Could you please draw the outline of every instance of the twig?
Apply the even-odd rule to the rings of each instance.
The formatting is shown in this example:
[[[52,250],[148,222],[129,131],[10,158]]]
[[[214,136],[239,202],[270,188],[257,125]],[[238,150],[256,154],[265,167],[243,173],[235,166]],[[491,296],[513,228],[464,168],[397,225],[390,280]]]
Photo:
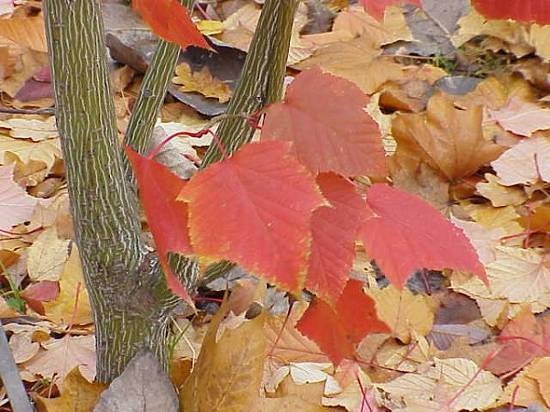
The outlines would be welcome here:
[[[31,115],[40,115],[45,114],[54,115],[55,113],[55,109],[53,108],[35,109],[22,109],[10,108],[0,107],[0,113],[16,114]]]
[[[10,350],[6,335],[0,319],[0,377],[7,392],[13,412],[32,412],[33,408],[29,400],[23,384],[19,375],[16,363]]]

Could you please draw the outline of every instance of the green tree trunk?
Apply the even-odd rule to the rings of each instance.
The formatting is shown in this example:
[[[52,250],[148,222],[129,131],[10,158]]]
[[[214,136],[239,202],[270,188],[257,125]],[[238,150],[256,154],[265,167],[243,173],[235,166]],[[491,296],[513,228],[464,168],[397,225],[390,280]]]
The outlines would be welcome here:
[[[61,138],[76,238],[95,321],[98,381],[109,382],[119,375],[138,351],[147,347],[166,365],[170,314],[178,300],[168,291],[155,254],[147,250],[141,236],[138,203],[132,180],[128,178],[125,158],[117,137],[114,105],[109,83],[100,0],[44,0],[47,35],[55,94],[57,124]],[[293,15],[298,0],[266,0],[260,25],[253,42],[233,104],[235,113],[251,113],[280,94]],[[158,58],[150,68],[144,87],[156,90],[153,98],[147,93],[141,93],[127,141],[142,149],[150,134],[177,56],[177,48],[162,42],[157,52]],[[242,121],[229,123],[221,139],[233,150],[248,140],[251,135],[249,130],[243,135]],[[197,270],[195,262],[184,258],[172,259],[177,272],[190,290],[195,287]],[[243,99],[248,92],[253,94],[252,99]],[[211,162],[217,156],[209,154]]]

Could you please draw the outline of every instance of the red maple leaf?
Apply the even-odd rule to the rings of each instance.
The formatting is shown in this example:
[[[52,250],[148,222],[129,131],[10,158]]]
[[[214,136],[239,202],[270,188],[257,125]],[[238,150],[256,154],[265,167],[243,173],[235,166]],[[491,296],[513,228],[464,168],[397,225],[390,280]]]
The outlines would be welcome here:
[[[421,0],[361,0],[361,2],[368,13],[372,16],[378,20],[383,20],[384,14],[386,7],[394,5],[408,4],[412,4],[420,8],[422,7]]]
[[[272,105],[267,110],[265,122],[262,129],[262,140],[288,140],[294,142],[298,159],[315,173],[332,171],[345,176],[367,175],[380,177],[386,175],[386,168],[380,132],[377,124],[364,109],[370,99],[356,85],[349,81],[323,72],[318,68],[313,68],[299,74],[288,88],[283,102]]]
[[[125,149],[134,171],[138,185],[141,202],[152,234],[155,241],[160,262],[164,271],[168,287],[176,294],[191,304],[191,299],[185,287],[181,284],[172,271],[168,262],[168,252],[175,252],[183,254],[193,254],[188,235],[188,212],[186,203],[177,202],[177,196],[186,182],[175,175],[166,167],[149,157],[142,156],[129,147]]]
[[[197,29],[193,23],[186,8],[177,0],[132,0],[133,7],[149,25],[155,34],[167,41],[177,43],[184,49],[190,46],[196,46],[208,49],[212,49],[202,35]]]
[[[364,202],[356,191],[354,185],[342,177],[335,174],[330,173],[318,175],[317,182],[325,198],[330,202],[332,206],[324,206],[314,211],[311,223],[312,233],[311,253],[305,287],[330,304],[334,304],[340,295],[347,281],[355,253],[355,242],[360,224],[365,215]]]
[[[420,198],[383,184],[374,184],[369,189],[367,195],[367,206],[370,216],[365,221],[359,235],[368,254],[373,258],[390,281],[398,287],[402,287],[408,278],[416,270],[424,268],[439,269],[450,268],[475,273],[487,284],[486,273],[478,258],[477,253],[461,230],[446,219],[434,208]]]
[[[472,0],[472,4],[480,14],[490,19],[512,19],[524,22],[535,22],[543,25],[550,24],[550,3],[546,0]]]
[[[336,366],[345,358],[354,358],[356,347],[368,333],[390,333],[389,327],[377,317],[374,301],[362,291],[363,283],[357,280],[349,279],[341,295],[337,301],[334,309],[322,300],[315,298],[297,324],[297,329],[305,336],[313,340]]]
[[[538,319],[526,308],[510,321],[506,325],[496,340],[501,345],[501,349],[489,363],[486,369],[498,375],[508,372],[521,369],[529,363],[536,357],[550,356],[550,317]]]
[[[304,279],[311,235],[310,224],[313,210],[325,203],[313,178],[291,153],[291,144],[286,142],[262,142],[245,145],[229,159],[210,166],[193,177],[182,190],[179,199],[188,202],[190,235],[194,251],[201,256],[214,260],[227,259],[238,263],[251,272],[296,293],[302,288]]]

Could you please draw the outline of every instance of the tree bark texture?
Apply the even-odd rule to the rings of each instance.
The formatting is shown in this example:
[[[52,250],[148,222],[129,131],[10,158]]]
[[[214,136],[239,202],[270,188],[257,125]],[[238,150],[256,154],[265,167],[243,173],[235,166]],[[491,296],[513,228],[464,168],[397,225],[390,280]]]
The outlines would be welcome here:
[[[135,192],[127,182],[123,164],[123,153],[118,142],[113,98],[110,90],[103,27],[99,0],[46,0],[44,4],[56,104],[57,124],[61,138],[75,230],[75,239],[79,249],[85,280],[93,311],[96,330],[97,368],[99,381],[109,382],[121,373],[126,365],[141,348],[148,348],[162,360],[166,359],[166,343],[170,310],[174,307],[175,299],[168,291],[156,258],[145,246],[142,240],[137,198]],[[183,263],[188,267],[195,265],[191,261]]]

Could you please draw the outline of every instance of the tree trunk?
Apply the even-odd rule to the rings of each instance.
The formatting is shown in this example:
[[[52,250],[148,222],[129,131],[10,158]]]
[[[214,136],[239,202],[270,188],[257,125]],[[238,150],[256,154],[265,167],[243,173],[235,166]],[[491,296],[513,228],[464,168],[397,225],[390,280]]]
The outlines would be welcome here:
[[[114,105],[109,83],[100,0],[44,0],[50,61],[55,93],[57,125],[61,138],[75,230],[75,239],[79,249],[86,285],[90,298],[96,330],[97,380],[108,383],[119,375],[137,352],[144,348],[152,350],[166,367],[170,314],[178,300],[168,291],[155,254],[147,250],[141,236],[138,203],[132,179],[128,179],[127,164],[117,138]],[[267,0],[238,88],[230,106],[230,113],[251,113],[280,96],[292,21],[297,0]],[[142,149],[149,138],[167,83],[173,72],[168,66],[174,65],[177,49],[163,42],[159,47],[157,63],[151,65],[150,70],[159,70],[146,77],[145,89],[153,87],[155,91],[153,98],[147,93],[141,93],[131,124],[128,141]],[[243,118],[222,125],[222,142],[233,151],[251,138],[252,131],[243,127]],[[171,260],[189,290],[193,289],[196,283],[197,266],[194,261],[181,258]],[[220,157],[211,150],[206,164]],[[139,124],[141,114],[145,120],[146,125]]]
[[[44,4],[56,104],[57,124],[61,138],[75,230],[75,239],[79,249],[85,280],[93,311],[96,330],[97,368],[99,381],[109,382],[121,373],[127,363],[142,348],[148,348],[162,359],[166,358],[166,338],[168,330],[169,308],[173,306],[173,298],[166,289],[156,258],[146,249],[141,237],[138,202],[124,175],[122,151],[118,142],[113,98],[110,89],[99,0],[46,0]]]

